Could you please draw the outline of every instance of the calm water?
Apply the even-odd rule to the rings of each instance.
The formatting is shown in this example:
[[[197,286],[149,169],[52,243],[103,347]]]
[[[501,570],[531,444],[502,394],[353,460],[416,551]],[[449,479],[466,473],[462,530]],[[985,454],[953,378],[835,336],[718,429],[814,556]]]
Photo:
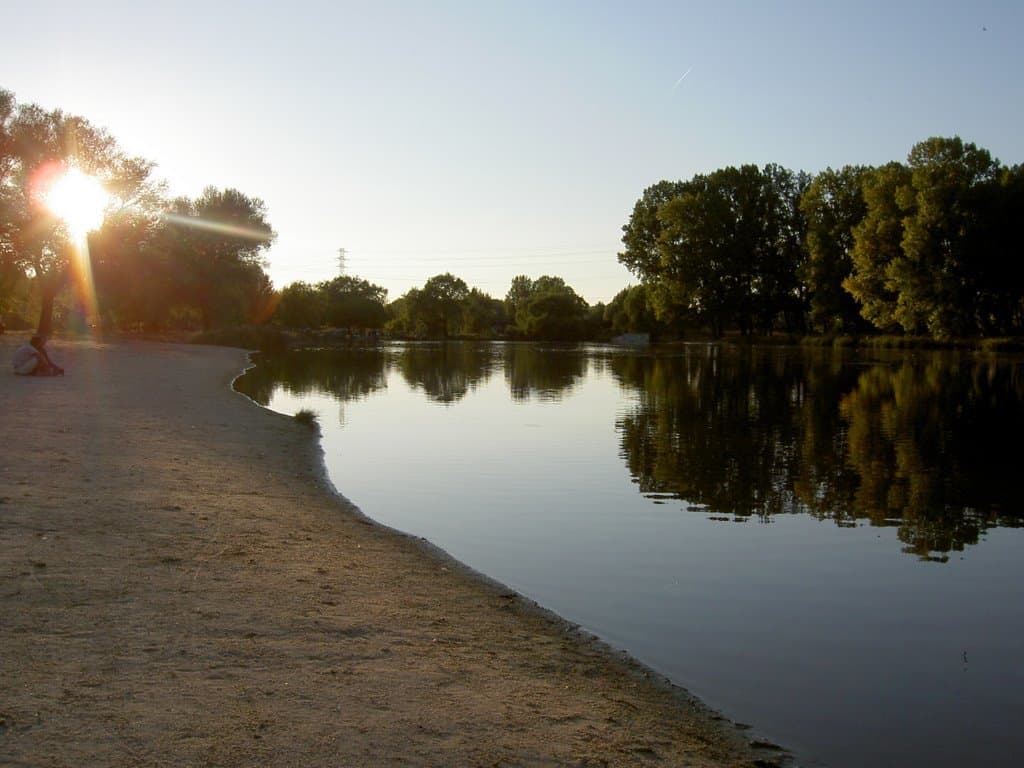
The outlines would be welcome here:
[[[237,387],[274,411],[316,410],[320,415],[327,467],[334,484],[368,515],[396,528],[427,537],[461,560],[520,591],[637,657],[733,718],[795,751],[802,765],[1020,766],[1024,760],[1024,544],[1024,362],[963,354],[918,352],[871,358],[791,349],[744,350],[700,345],[640,352],[524,345],[421,344],[300,353],[262,361]]]

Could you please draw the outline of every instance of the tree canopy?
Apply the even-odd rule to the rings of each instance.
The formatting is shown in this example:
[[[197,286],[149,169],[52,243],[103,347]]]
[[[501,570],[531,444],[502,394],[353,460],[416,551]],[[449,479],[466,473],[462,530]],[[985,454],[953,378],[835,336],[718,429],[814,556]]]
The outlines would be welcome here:
[[[988,151],[957,138],[934,137],[914,145],[905,163],[893,162],[877,168],[850,166],[812,176],[775,165],[728,167],[679,182],[663,181],[645,190],[623,230],[621,262],[639,278],[658,319],[679,335],[687,325],[704,326],[717,336],[732,327],[742,333],[809,329],[830,333],[871,330],[929,335],[936,338],[1022,333],[1024,294],[1020,254],[1009,225],[1024,213],[1020,167],[1005,168]],[[616,304],[618,323],[625,317]]]
[[[274,238],[264,203],[237,190],[208,188],[198,198],[166,201],[164,184],[153,177],[153,162],[126,154],[110,134],[81,117],[31,104],[19,104],[11,93],[0,89],[0,309],[4,309],[16,286],[30,285],[38,297],[40,334],[48,334],[53,326],[56,298],[70,286],[74,289],[73,305],[91,320],[123,327],[161,327],[174,312],[194,312],[202,326],[264,320],[272,311],[276,298],[261,256]],[[93,185],[102,206],[99,219],[78,232],[75,206],[81,202],[72,197],[68,211],[52,205],[55,191],[73,177],[81,185]]]

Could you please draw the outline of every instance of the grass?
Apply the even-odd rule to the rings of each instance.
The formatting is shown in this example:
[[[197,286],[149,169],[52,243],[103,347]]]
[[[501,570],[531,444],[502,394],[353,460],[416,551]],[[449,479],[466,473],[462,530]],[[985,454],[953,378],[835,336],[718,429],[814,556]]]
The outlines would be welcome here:
[[[296,412],[293,417],[296,422],[310,428],[318,428],[319,426],[318,422],[319,414],[316,412],[310,409],[303,408]]]

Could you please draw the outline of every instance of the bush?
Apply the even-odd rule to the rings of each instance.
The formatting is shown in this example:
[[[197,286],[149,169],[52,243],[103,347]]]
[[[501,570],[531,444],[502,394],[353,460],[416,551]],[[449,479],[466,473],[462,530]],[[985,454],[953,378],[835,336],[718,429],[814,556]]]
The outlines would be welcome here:
[[[313,429],[318,428],[318,413],[310,409],[303,408],[296,412],[293,417],[296,422]]]

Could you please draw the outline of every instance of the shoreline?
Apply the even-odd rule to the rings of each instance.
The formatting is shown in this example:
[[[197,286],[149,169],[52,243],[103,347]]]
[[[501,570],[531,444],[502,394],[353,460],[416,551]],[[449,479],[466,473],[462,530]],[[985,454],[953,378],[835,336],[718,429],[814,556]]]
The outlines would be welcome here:
[[[787,765],[789,754],[760,742],[638,662],[418,537],[378,524],[349,502],[329,481],[317,432],[256,404],[230,386],[252,362],[242,349],[144,343],[53,342],[53,358],[70,372],[63,379],[0,377],[0,398],[8,418],[6,455],[0,465],[0,621],[6,641],[0,671],[6,690],[0,701],[0,763],[22,765],[631,765],[656,759],[667,765],[722,766]],[[8,360],[21,335],[0,336],[0,357]]]

